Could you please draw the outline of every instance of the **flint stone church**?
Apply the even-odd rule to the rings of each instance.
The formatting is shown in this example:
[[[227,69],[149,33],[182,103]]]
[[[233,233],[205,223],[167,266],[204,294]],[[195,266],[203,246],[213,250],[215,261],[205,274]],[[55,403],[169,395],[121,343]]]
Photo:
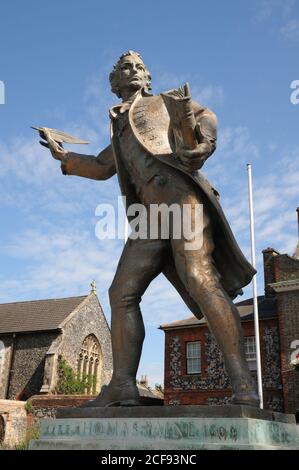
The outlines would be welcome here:
[[[0,399],[21,400],[26,400],[33,395],[54,393],[58,379],[58,358],[62,357],[80,377],[89,376],[93,378],[91,389],[85,392],[93,395],[98,393],[103,385],[108,383],[112,375],[112,355],[110,330],[104,314],[96,294],[95,283],[92,287],[90,294],[84,296],[56,299],[40,300],[0,304]]]

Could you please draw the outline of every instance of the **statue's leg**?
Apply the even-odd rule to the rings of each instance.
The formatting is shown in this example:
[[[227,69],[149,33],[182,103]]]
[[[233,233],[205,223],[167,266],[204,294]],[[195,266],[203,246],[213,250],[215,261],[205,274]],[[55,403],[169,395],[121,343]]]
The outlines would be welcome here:
[[[119,262],[115,276],[109,291],[111,310],[111,333],[113,360],[113,374],[110,384],[101,391],[100,395],[88,406],[138,405],[139,395],[136,383],[136,377],[145,333],[142,316],[139,305],[142,296],[151,281],[161,272],[169,247],[169,242],[164,240],[132,240],[128,239]]]
[[[224,357],[226,370],[230,378],[233,391],[233,402],[257,406],[259,402],[256,390],[256,385],[249,370],[245,355],[243,334],[238,310],[222,287],[212,256],[214,245],[209,215],[204,210],[203,225],[203,243],[201,248],[194,250],[185,250],[185,239],[171,241],[175,264],[178,275],[192,298],[198,305],[200,310],[203,314],[212,333],[216,339]],[[199,203],[191,197],[183,203]]]
[[[186,305],[195,316],[200,320],[203,316],[198,304],[191,296],[184,284],[177,273],[175,264],[173,258],[172,253],[171,253],[167,260],[167,262],[163,268],[163,273],[164,275],[177,291]]]

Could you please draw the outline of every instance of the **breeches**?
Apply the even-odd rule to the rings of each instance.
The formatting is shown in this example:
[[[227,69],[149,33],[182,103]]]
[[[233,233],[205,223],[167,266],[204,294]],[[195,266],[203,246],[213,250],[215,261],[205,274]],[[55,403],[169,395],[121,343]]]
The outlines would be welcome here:
[[[186,250],[186,240],[184,236],[178,239],[173,238],[171,233],[169,239],[138,239],[134,240],[128,239],[120,259],[114,279],[109,291],[110,301],[112,309],[126,308],[133,304],[139,304],[143,294],[152,280],[162,272],[164,273],[196,316],[200,317],[201,303],[203,308],[215,290],[222,289],[212,255],[214,247],[210,218],[203,205],[203,217],[200,226],[202,243],[199,249]],[[189,194],[179,203],[190,204],[191,210],[195,210],[195,205],[202,203],[197,195]]]

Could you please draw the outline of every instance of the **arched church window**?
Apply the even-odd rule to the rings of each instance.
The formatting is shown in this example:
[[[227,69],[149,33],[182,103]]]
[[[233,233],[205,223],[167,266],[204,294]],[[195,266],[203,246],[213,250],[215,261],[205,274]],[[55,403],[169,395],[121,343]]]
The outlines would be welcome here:
[[[102,361],[102,357],[100,344],[95,335],[88,335],[84,340],[81,347],[77,363],[78,364],[77,369],[79,378],[81,379],[88,378],[88,385],[85,390],[85,394],[97,394],[99,390],[101,385],[100,381],[101,375]]]

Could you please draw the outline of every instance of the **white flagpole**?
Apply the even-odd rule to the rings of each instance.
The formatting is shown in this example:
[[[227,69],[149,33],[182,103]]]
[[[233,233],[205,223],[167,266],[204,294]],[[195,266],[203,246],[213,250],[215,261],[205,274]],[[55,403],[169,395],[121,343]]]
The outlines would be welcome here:
[[[254,275],[252,281],[253,298],[254,320],[255,334],[256,350],[257,372],[258,392],[260,400],[260,408],[263,409],[263,399],[262,376],[261,364],[260,341],[259,326],[258,303],[257,292],[256,275]],[[247,164],[248,176],[249,205],[250,219],[251,250],[252,264],[253,267],[256,268],[255,248],[254,221],[253,200],[252,183],[252,179],[251,164]]]

